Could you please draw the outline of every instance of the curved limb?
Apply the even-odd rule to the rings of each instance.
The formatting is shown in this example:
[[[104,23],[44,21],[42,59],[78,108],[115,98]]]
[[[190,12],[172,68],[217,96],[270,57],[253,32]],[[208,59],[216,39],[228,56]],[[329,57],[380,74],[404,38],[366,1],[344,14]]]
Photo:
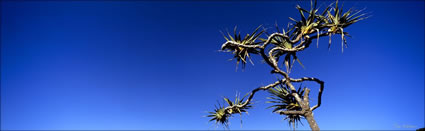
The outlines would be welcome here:
[[[321,102],[321,98],[324,88],[324,82],[317,78],[311,77],[302,77],[304,78],[296,79],[290,79],[291,82],[297,82],[310,81],[314,81],[319,84],[320,84],[319,92],[318,97],[318,101],[317,105],[316,105],[311,108],[311,112],[312,111],[318,108],[319,106],[320,108]]]
[[[246,48],[259,48],[262,46],[258,45],[247,45],[241,44],[237,42],[233,41],[228,41],[226,42],[222,45],[221,50],[224,50],[225,49],[229,46],[243,47]]]
[[[287,81],[284,79],[282,80],[280,80],[266,86],[259,87],[251,91],[250,96],[248,98],[243,104],[239,105],[235,105],[226,107],[225,110],[227,110],[233,108],[235,106],[236,106],[240,108],[247,106],[251,101],[256,92],[260,90],[268,90],[268,89],[276,86],[282,83],[284,83]]]

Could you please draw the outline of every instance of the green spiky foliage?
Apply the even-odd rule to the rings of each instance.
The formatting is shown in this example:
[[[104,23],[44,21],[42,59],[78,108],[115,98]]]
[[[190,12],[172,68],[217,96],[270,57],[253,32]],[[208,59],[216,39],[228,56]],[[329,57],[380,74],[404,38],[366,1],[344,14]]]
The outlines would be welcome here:
[[[238,114],[242,115],[243,112],[248,113],[247,110],[248,109],[252,107],[251,103],[249,103],[245,106],[239,107],[244,104],[244,101],[247,95],[241,98],[240,99],[238,95],[235,97],[235,101],[232,101],[226,97],[223,98],[224,100],[230,108],[225,108],[227,107],[220,105],[222,104],[218,104],[218,108],[216,105],[216,110],[215,108],[214,112],[208,112],[211,114],[206,117],[211,117],[210,121],[215,121],[217,125],[218,124],[225,125],[223,126],[228,127],[229,119],[233,114]]]
[[[236,29],[237,31],[237,27],[234,28],[234,33],[233,37],[228,31],[227,33],[228,37],[222,33],[224,38],[228,41],[230,41],[238,43],[244,45],[257,45],[261,43],[256,41],[263,32],[264,34],[264,30],[260,30],[261,26],[260,24],[251,34],[246,34],[245,37],[242,38],[240,32],[237,35]],[[253,63],[250,57],[250,54],[257,54],[258,52],[259,51],[251,48],[246,48],[229,45],[225,47],[223,47],[223,50],[226,50],[233,51],[234,57],[234,58],[237,61],[236,68],[238,67],[239,63],[241,63],[243,69],[244,69],[248,59],[253,65]]]
[[[367,18],[365,13],[358,15],[362,10],[356,11],[355,12],[353,8],[351,8],[343,14],[343,5],[340,7],[339,8],[338,1],[336,1],[335,8],[333,8],[327,11],[327,18],[329,19],[325,19],[325,23],[329,28],[328,32],[336,33],[339,31],[343,31],[340,29],[345,28],[349,26],[359,21],[363,20]]]
[[[308,12],[307,10],[302,8],[298,5],[296,7],[298,10],[300,14],[301,19],[302,20],[298,21],[290,17],[288,18],[291,20],[295,22],[296,23],[294,27],[292,28],[295,28],[295,32],[293,36],[294,37],[301,33],[302,34],[310,34],[315,32],[319,32],[318,26],[319,27],[321,21],[317,21],[316,18],[318,17],[316,14],[318,10],[316,7],[317,6],[317,2],[315,0],[314,5],[312,1],[311,6],[311,8]],[[307,18],[304,13],[306,13],[308,14]]]
[[[362,12],[362,10],[355,11],[353,8],[351,8],[343,14],[343,6],[342,4],[340,8],[337,1],[339,0],[337,0],[335,4],[335,8],[326,11],[327,13],[326,19],[324,19],[324,25],[330,29],[326,30],[330,33],[329,36],[329,43],[328,48],[330,48],[331,42],[331,36],[334,34],[341,34],[342,43],[341,41],[342,49],[343,52],[344,45],[344,43],[347,48],[347,43],[344,35],[348,35],[349,34],[345,33],[343,29],[359,21],[366,19],[366,13],[360,14],[358,14]]]
[[[271,94],[271,97],[267,97],[267,98],[272,100],[267,102],[268,103],[272,103],[276,104],[267,108],[274,108],[272,112],[283,111],[301,111],[302,107],[299,105],[295,99],[295,97],[291,95],[291,91],[289,87],[283,84],[279,84],[281,85],[271,88],[267,91]],[[289,125],[293,124],[293,129],[299,123],[303,124],[301,122],[302,115],[286,115],[285,120],[288,120],[289,124]],[[296,93],[302,98],[304,94],[305,88],[303,88],[299,87]]]
[[[239,107],[235,105],[241,105],[245,103],[243,102],[247,95],[243,96],[245,97],[239,98],[239,96],[236,96],[235,101],[233,102],[229,99],[225,97],[224,98],[225,102],[231,107],[232,107],[234,108],[229,108],[228,111],[230,114],[237,114],[235,113],[242,114],[243,112],[247,113],[247,111],[245,111],[253,106],[249,104],[243,107]]]
[[[292,31],[292,33],[290,33],[289,37],[293,39],[300,34],[305,35],[310,34],[315,32],[319,33],[322,26],[320,23],[324,21],[315,13],[319,10],[315,7],[317,6],[317,2],[315,1],[311,1],[311,8],[308,12],[307,10],[302,8],[298,5],[296,7],[298,10],[300,14],[301,20],[298,21],[290,17],[288,18],[296,23],[295,24],[294,26],[293,26],[285,32],[285,30],[283,30],[283,34],[287,35],[288,33]],[[286,72],[290,73],[294,63],[295,63],[295,59],[304,69],[304,67],[299,58],[297,57],[296,52],[288,52],[278,51],[273,54],[273,56],[279,60],[279,57],[285,55],[283,63],[286,68]],[[294,48],[293,44],[280,37],[276,37],[270,42],[273,44],[287,49],[291,49]],[[277,25],[275,26],[280,34],[279,29]],[[307,18],[304,13],[308,14]]]
[[[230,114],[225,111],[225,107],[220,105],[219,103],[219,106],[214,109],[214,112],[209,112],[209,114],[211,114],[206,117],[211,117],[210,121],[215,121],[217,125],[218,124],[221,124],[225,126],[226,127],[228,127],[228,121],[231,114]]]
[[[284,59],[283,64],[286,68],[286,70],[289,74],[290,73],[294,63],[295,63],[295,59],[304,69],[304,66],[298,57],[297,58],[296,52],[285,52],[280,50],[278,51],[277,51],[272,54],[275,59],[276,57],[276,61],[280,61],[279,60],[280,57],[285,55]],[[270,43],[276,46],[278,46],[287,49],[292,49],[294,48],[293,44],[292,44],[285,39],[281,37],[273,37],[273,38]],[[288,31],[286,33],[284,29],[282,29],[283,34],[285,34],[285,35],[293,29],[288,29]],[[275,25],[277,32],[281,33],[279,28],[277,24]],[[259,38],[262,42],[265,42],[266,40],[267,39]],[[266,35],[269,37],[269,34]]]

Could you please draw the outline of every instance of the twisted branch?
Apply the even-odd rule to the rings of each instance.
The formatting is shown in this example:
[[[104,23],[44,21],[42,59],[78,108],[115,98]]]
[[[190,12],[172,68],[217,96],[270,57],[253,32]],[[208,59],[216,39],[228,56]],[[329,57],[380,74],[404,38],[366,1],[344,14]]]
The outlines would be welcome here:
[[[239,105],[235,105],[226,107],[225,110],[227,110],[231,109],[235,107],[242,108],[248,105],[251,101],[256,92],[260,90],[268,90],[268,89],[276,86],[282,83],[284,83],[287,81],[284,79],[282,80],[280,80],[270,84],[266,86],[259,87],[251,91],[250,96],[248,98],[243,104]]]
[[[260,54],[266,62],[269,65],[273,68],[272,73],[277,73],[282,75],[285,79],[276,82],[263,87],[257,88],[251,91],[250,95],[246,101],[242,105],[237,105],[229,106],[225,108],[226,110],[236,107],[234,106],[241,108],[247,106],[250,102],[257,91],[262,90],[266,90],[272,87],[274,87],[281,83],[285,83],[292,91],[291,95],[295,98],[298,103],[303,106],[309,105],[309,102],[301,99],[297,93],[295,88],[291,82],[315,81],[321,85],[319,92],[318,104],[307,110],[313,110],[321,106],[321,97],[324,86],[324,82],[316,78],[310,78],[306,77],[299,79],[294,79],[289,77],[288,73],[287,73],[279,68],[277,63],[278,63],[276,59],[273,55],[274,52],[280,50],[286,52],[296,52],[301,51],[308,47],[313,39],[324,36],[326,36],[330,33],[324,33],[311,37],[307,35],[304,36],[304,41],[301,41],[298,45],[293,48],[285,48],[276,46],[269,50],[268,55],[266,55],[265,50],[266,46],[269,45],[274,37],[280,37],[287,41],[291,43],[295,43],[299,42],[304,35],[300,34],[294,40],[290,40],[290,38],[284,34],[280,33],[274,33],[269,36],[267,40],[261,45],[246,45],[233,41],[226,41],[222,46],[222,50],[229,46],[233,46],[247,48],[258,49],[260,50]],[[286,112],[284,114],[289,114],[292,112]]]
[[[313,81],[319,84],[320,84],[319,92],[318,97],[318,101],[317,105],[313,106],[311,109],[312,111],[319,107],[320,107],[321,103],[321,99],[324,88],[324,82],[319,79],[312,77],[302,77],[304,78],[296,79],[292,79],[291,77],[290,81],[293,82],[298,82],[309,81]]]
[[[262,46],[258,45],[247,45],[241,44],[237,42],[233,41],[228,41],[226,42],[222,45],[221,50],[223,50],[227,47],[230,46],[234,46],[248,48],[259,48]]]
[[[303,115],[307,112],[303,111],[277,111],[275,112],[281,115]]]

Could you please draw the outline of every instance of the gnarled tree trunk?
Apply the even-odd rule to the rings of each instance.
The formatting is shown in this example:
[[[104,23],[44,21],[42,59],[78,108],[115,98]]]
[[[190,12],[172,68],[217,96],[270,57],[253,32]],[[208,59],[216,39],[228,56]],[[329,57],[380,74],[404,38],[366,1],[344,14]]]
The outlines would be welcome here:
[[[310,111],[308,111],[304,116],[308,122],[310,127],[313,131],[318,131],[320,130],[317,123],[316,122],[313,116],[313,113]]]

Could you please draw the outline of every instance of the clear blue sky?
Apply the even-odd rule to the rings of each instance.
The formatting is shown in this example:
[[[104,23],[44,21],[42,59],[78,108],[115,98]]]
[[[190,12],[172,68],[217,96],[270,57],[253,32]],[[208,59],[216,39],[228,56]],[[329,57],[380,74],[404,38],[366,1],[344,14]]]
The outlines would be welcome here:
[[[198,2],[191,1],[177,2],[128,1],[124,2],[104,1],[68,1],[64,2],[42,1],[3,1],[1,7],[1,129],[170,129],[216,129],[213,123],[208,123],[209,118],[204,117],[223,96],[234,97],[236,91],[245,93],[257,87],[271,83],[276,80],[276,76],[270,74],[270,67],[260,62],[259,57],[255,57],[255,66],[247,65],[245,71],[235,71],[235,61],[227,61],[233,55],[218,51],[224,40],[219,31],[233,28],[236,24],[243,33],[248,33],[260,24],[272,28],[275,22],[285,27],[290,17],[298,18],[299,14],[295,8],[297,1],[276,2],[214,2],[210,1]],[[313,113],[321,129],[416,129],[424,126],[424,1],[403,2],[399,1],[364,1],[360,2],[346,1],[345,7],[365,8],[373,17],[344,29],[354,37],[348,39],[349,47],[341,54],[340,37],[334,37],[331,51],[327,49],[328,38],[320,38],[320,48],[313,46],[298,54],[306,68],[302,69],[298,64],[290,75],[295,78],[305,76],[320,78],[326,82],[322,106]],[[243,115],[243,127],[240,126],[240,116],[235,116],[231,121],[230,129],[289,129],[287,122],[282,120],[283,116],[271,113],[271,109],[264,109],[269,105],[265,103],[267,92],[260,92],[255,98],[255,108],[250,110],[250,115]],[[297,129],[310,129],[304,120],[304,126]],[[311,86],[313,91],[317,91],[317,86]]]

